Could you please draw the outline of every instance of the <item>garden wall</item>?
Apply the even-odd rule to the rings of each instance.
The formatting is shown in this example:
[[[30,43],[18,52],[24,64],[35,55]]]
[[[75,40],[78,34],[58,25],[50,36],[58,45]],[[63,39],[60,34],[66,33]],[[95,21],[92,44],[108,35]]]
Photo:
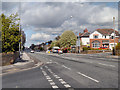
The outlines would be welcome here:
[[[116,50],[115,53],[117,56],[120,56],[120,50]]]
[[[111,52],[111,50],[84,50],[86,51],[81,51],[82,54],[89,54],[100,53],[107,52]]]
[[[0,57],[2,57],[2,59],[0,59],[0,67],[2,64],[2,66],[6,65],[13,64],[15,60],[19,57],[19,52],[14,52],[16,53],[9,52],[11,53],[6,54],[8,53],[4,53],[0,54]]]

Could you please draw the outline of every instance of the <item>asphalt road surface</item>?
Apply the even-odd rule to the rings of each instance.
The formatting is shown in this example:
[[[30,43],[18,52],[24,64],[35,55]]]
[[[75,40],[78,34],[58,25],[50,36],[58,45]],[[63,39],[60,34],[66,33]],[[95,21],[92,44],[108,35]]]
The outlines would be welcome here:
[[[36,68],[32,69],[26,71],[18,72],[11,74],[3,75],[2,80],[3,89],[4,88],[54,88],[52,89],[61,88],[71,88],[69,89],[78,88],[118,88],[118,62],[116,61],[111,61],[106,59],[108,58],[102,58],[105,60],[100,60],[99,58],[90,56],[89,57],[84,55],[84,56],[75,56],[70,55],[66,57],[63,55],[53,54],[47,54],[39,52],[34,52],[36,53],[27,53],[31,56],[35,58],[40,61],[44,62],[44,65],[41,66]]]

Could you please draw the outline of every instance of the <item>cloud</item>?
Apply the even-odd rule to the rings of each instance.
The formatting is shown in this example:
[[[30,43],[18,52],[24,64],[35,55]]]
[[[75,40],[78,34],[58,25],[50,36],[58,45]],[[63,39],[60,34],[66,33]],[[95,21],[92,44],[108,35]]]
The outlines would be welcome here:
[[[36,41],[41,41],[42,39],[42,41],[51,39],[51,36],[47,34],[43,33],[35,33],[37,34],[32,34],[31,39],[31,40]]]
[[[116,17],[116,29],[118,25],[118,9],[116,8],[112,8],[112,7],[107,5],[107,3],[99,4],[101,3],[96,4],[92,3],[84,3],[82,4],[78,2],[38,2],[34,3],[36,2],[22,2],[21,5],[21,22],[23,27],[22,28],[28,27],[27,30],[29,30],[35,33],[36,34],[30,34],[27,38],[31,39],[30,40],[30,42],[28,39],[27,43],[34,43],[47,41],[51,39],[54,39],[55,36],[60,35],[66,30],[71,30],[74,32],[84,32],[82,31],[86,28],[88,28],[88,30],[92,32],[93,31],[98,28],[113,28],[113,22],[112,18],[115,17]],[[5,3],[3,7],[4,8],[3,10],[5,13],[10,12],[12,13],[18,10],[18,5],[14,5],[14,3],[10,5],[9,4],[10,3]],[[4,6],[8,4],[8,7],[6,6]],[[114,5],[113,3],[110,5]],[[72,17],[72,18],[70,17],[71,15]]]

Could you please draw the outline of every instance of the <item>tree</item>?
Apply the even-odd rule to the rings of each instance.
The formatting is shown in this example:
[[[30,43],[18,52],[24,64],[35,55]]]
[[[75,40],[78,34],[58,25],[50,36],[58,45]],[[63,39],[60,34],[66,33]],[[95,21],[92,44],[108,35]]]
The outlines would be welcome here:
[[[35,47],[35,46],[33,43],[30,47],[33,51]]]
[[[2,20],[2,52],[14,52],[19,50],[19,45],[21,34],[20,36],[19,27],[19,23],[18,23],[20,19],[18,18],[18,14],[12,14],[9,16],[8,17],[3,14],[2,13],[0,17]]]
[[[67,30],[69,31],[64,31],[63,34],[62,33],[60,40],[59,38],[60,47],[62,47],[66,48],[71,46],[72,45],[76,45],[77,36],[71,31]]]
[[[58,36],[54,38],[56,39],[54,40],[59,40],[60,38],[60,36]]]
[[[120,41],[116,46],[116,50],[120,50]]]

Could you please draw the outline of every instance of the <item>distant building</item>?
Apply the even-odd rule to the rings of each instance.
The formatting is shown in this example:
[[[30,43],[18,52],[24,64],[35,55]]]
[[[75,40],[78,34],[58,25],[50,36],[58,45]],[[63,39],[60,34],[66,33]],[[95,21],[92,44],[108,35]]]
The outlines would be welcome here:
[[[89,38],[90,32],[88,32],[87,28],[86,28],[83,33],[79,33],[79,35],[80,41],[83,46],[90,46],[90,42]]]
[[[96,48],[105,47],[112,50],[112,49],[114,46],[114,30],[112,29],[98,29],[96,30],[90,34],[90,47],[92,48]],[[119,41],[119,35],[118,31],[115,31],[115,44],[116,46]]]

